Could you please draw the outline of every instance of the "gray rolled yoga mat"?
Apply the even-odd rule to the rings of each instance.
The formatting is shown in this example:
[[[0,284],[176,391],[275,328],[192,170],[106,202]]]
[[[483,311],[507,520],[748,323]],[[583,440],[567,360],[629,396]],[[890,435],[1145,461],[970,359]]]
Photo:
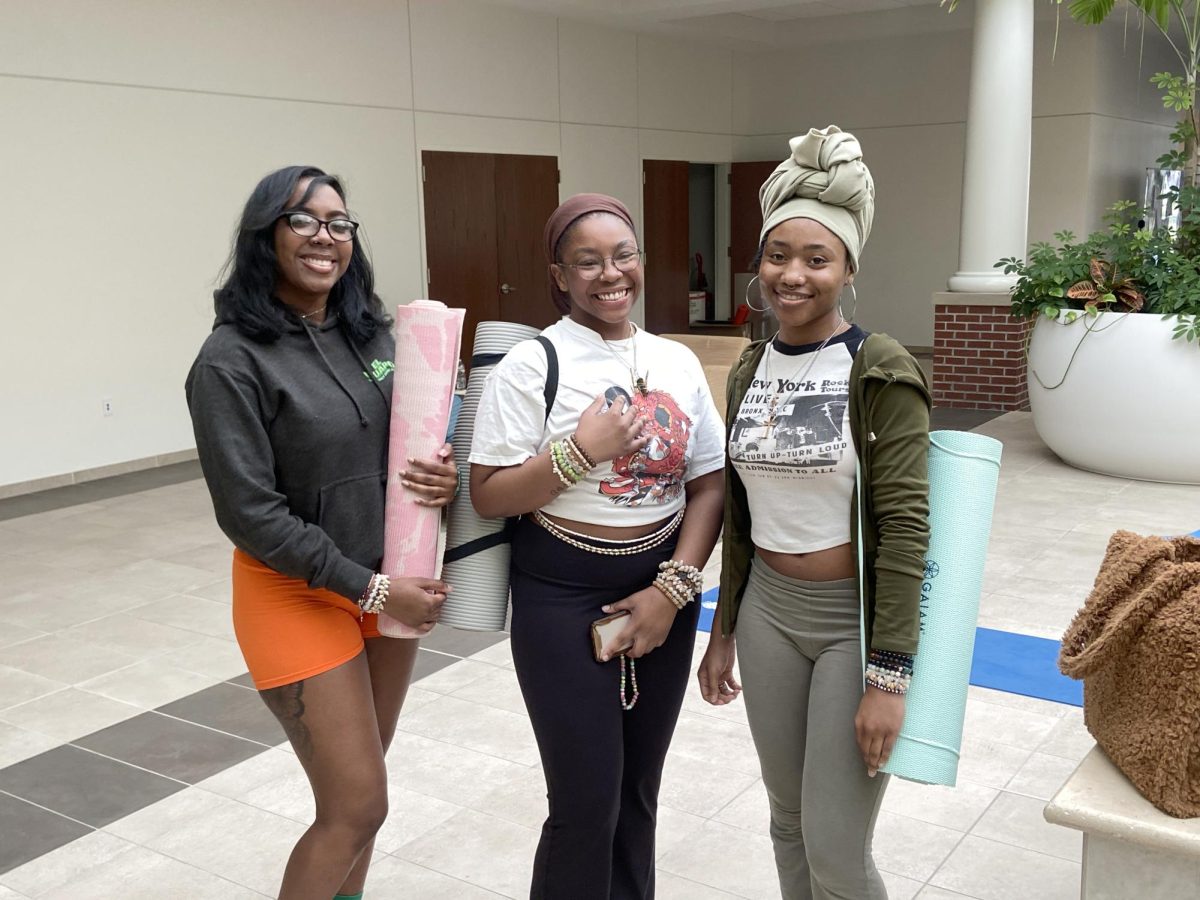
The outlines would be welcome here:
[[[498,631],[504,628],[508,606],[510,549],[505,519],[484,519],[475,512],[470,499],[470,470],[469,459],[475,419],[487,374],[516,343],[537,337],[539,330],[528,326],[502,322],[481,322],[477,328],[466,394],[460,409],[452,442],[461,480],[460,493],[449,507],[446,546],[441,577],[455,588],[443,606],[440,623],[463,629],[481,631]]]

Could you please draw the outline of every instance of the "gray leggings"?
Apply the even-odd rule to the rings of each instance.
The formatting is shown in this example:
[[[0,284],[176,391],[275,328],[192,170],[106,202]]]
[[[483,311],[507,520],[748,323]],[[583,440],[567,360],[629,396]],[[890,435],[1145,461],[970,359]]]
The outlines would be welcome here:
[[[855,738],[854,719],[863,692],[859,634],[858,594],[855,579],[813,583],[782,576],[755,556],[737,623],[737,648],[748,718],[770,803],[772,837],[783,900],[886,900],[887,893],[871,856],[872,832],[886,782],[884,774],[869,779]]]

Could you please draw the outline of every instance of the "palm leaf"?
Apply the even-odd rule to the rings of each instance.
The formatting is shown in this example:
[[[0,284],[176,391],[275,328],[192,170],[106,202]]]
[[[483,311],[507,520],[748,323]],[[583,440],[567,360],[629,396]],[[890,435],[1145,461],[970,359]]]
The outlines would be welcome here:
[[[1069,7],[1070,16],[1075,19],[1086,24],[1095,25],[1100,24],[1111,12],[1115,5],[1115,0],[1073,0]],[[1143,0],[1143,2],[1152,2],[1152,0]]]
[[[1170,0],[1131,0],[1135,6],[1143,10],[1148,17],[1152,19],[1162,32],[1166,32],[1169,26],[1171,9]]]

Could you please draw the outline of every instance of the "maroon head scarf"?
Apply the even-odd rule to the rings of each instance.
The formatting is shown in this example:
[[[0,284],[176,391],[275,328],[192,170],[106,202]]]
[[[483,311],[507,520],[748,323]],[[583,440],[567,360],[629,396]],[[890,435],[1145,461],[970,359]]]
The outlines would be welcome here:
[[[610,213],[623,220],[636,235],[636,230],[630,213],[619,200],[603,194],[586,193],[573,196],[562,203],[549,218],[544,229],[544,245],[547,262],[547,273],[551,297],[557,308],[565,314],[571,309],[569,295],[559,289],[548,266],[556,262],[555,251],[563,236],[577,220],[586,215],[598,212]]]

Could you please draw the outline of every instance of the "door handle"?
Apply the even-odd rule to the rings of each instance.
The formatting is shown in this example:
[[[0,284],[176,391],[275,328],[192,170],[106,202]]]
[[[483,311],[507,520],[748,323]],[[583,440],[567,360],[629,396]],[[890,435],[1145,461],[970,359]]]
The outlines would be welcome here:
[[[514,292],[516,289],[507,283],[503,283],[500,287],[500,291],[504,294],[508,294]]]

